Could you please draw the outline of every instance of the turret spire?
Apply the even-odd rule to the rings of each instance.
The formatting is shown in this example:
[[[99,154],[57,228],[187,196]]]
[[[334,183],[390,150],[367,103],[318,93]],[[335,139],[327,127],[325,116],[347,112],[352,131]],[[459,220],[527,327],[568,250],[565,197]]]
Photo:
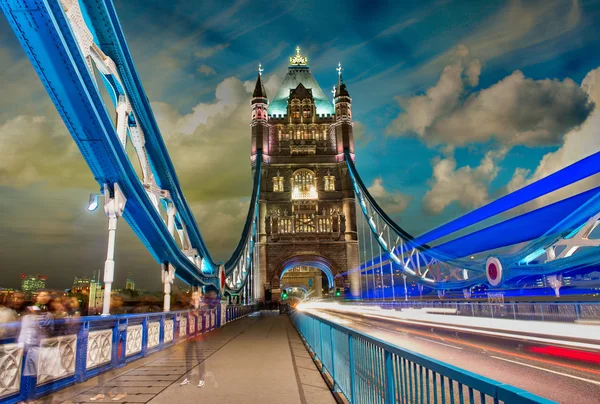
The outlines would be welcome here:
[[[340,61],[336,70],[338,73],[338,82],[336,87],[335,88],[334,98],[337,98],[342,96],[349,97],[349,94],[344,83],[343,84],[342,73],[343,69]]]
[[[266,90],[265,89],[261,79],[262,72],[264,71],[261,64],[259,63],[257,71],[258,71],[257,79],[256,83],[255,88],[252,95],[253,98],[267,98]]]

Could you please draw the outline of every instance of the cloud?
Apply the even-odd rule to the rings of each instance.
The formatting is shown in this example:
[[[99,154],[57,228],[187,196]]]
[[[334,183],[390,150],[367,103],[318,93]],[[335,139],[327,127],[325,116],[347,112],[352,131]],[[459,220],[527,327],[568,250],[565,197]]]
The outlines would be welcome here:
[[[523,145],[534,146],[561,144],[564,134],[582,124],[590,114],[594,107],[587,94],[569,78],[562,81],[554,79],[534,80],[525,77],[522,72],[516,71],[490,87],[479,91],[469,92],[468,88],[477,84],[482,67],[477,59],[467,63],[463,60],[445,67],[439,81],[424,94],[407,99],[397,98],[403,110],[387,129],[387,133],[398,136],[415,134],[431,146],[441,145],[464,146],[470,143],[483,143],[493,139],[505,146]],[[467,54],[463,47],[456,52],[465,58]]]
[[[208,58],[225,49],[230,46],[228,45],[230,44],[219,44],[212,47],[206,47],[198,49],[194,54],[197,58],[203,59]]]
[[[198,72],[203,74],[207,76],[214,75],[216,74],[216,71],[211,67],[207,65],[203,64],[198,68]]]
[[[181,114],[168,104],[156,101],[151,104],[183,188],[186,197],[191,203],[231,199],[235,197],[248,197],[251,191],[252,181],[250,166],[250,102],[254,81],[243,82],[235,77],[225,78],[216,88],[214,100],[210,102],[200,103],[193,107],[191,113]],[[280,82],[279,77],[272,75],[265,78],[265,86],[269,94],[274,94]]]
[[[477,59],[486,62],[513,53],[524,54],[529,48],[550,45],[541,51],[534,53],[529,52],[525,61],[530,64],[536,61],[546,60],[570,49],[576,44],[564,35],[580,26],[582,18],[581,7],[578,0],[565,1],[561,0],[538,0],[531,1],[511,0],[505,6],[485,20],[473,31],[458,40],[456,44],[464,44]],[[439,55],[419,67],[413,74],[418,77],[429,77],[449,63],[453,56],[453,49]],[[428,44],[423,44],[423,48],[428,48]]]
[[[485,204],[489,199],[488,184],[497,176],[499,169],[498,163],[504,158],[507,150],[503,149],[496,151],[489,151],[480,162],[478,167],[464,166],[457,169],[457,162],[453,156],[434,160],[433,165],[433,177],[429,181],[431,188],[423,197],[424,208],[427,213],[438,214],[455,201],[464,209],[472,209]]]
[[[0,148],[2,155],[0,162],[0,185],[17,187],[21,187],[42,182],[52,186],[89,186],[93,184],[93,178],[69,133],[61,121],[39,116],[20,115],[5,122],[0,125]]]
[[[600,107],[600,67],[589,72],[582,82],[581,87],[597,105],[594,111],[580,127],[567,133],[564,138],[564,142],[558,150],[544,155],[534,172],[523,168],[516,169],[511,180],[507,186],[507,191],[511,192],[547,176],[592,154],[600,151]],[[595,176],[576,184],[572,187],[558,191],[552,197],[553,199],[566,197],[585,190],[591,187],[600,185],[600,180]],[[549,196],[536,201],[536,205],[547,204]]]
[[[398,214],[406,209],[410,201],[411,198],[399,192],[391,192],[385,189],[382,178],[378,177],[373,180],[372,184],[368,188],[369,193],[374,197],[383,210],[389,214]]]

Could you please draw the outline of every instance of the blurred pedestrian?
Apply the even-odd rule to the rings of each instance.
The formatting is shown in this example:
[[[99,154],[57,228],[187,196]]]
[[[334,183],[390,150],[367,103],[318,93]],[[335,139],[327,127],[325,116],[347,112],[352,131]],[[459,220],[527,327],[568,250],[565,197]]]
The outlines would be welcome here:
[[[15,312],[19,318],[27,313],[27,307],[30,305],[25,297],[25,294],[22,292],[14,292],[8,300],[8,305],[11,309],[15,311]]]
[[[112,401],[122,401],[127,397],[127,393],[118,390],[122,390],[119,377],[118,377],[110,381],[113,385],[113,389],[106,385],[106,377],[104,372],[99,374],[98,379],[98,387],[99,393],[94,396],[89,398],[90,401],[97,401],[99,400],[104,401],[107,395],[111,398]],[[111,298],[110,311],[111,315],[116,314],[121,314],[123,311],[123,297],[119,294],[112,293]],[[122,339],[119,339],[117,351],[117,356],[121,357],[123,348]],[[113,392],[114,389],[116,393]]]
[[[28,307],[27,313],[22,317],[21,330],[18,339],[18,346],[24,350],[23,383],[25,387],[26,397],[28,403],[34,402],[36,394],[36,390],[38,375],[38,369],[41,345],[42,339],[50,337],[52,330],[52,320],[50,314],[42,312],[38,305]]]
[[[198,387],[203,387],[205,383],[203,349],[204,335],[201,334],[189,339],[186,344],[186,378],[179,384],[183,386],[191,383],[191,375],[199,374]],[[196,319],[196,324],[201,321],[202,306],[202,297],[199,291],[194,291],[191,296],[191,300],[188,307],[188,321],[190,322]],[[194,362],[194,357],[196,358]]]

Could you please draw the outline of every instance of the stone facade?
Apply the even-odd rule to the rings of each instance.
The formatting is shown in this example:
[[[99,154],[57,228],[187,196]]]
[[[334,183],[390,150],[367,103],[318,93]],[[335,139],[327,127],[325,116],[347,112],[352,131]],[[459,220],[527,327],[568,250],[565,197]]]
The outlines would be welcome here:
[[[262,151],[262,170],[259,209],[259,242],[257,246],[258,264],[255,273],[255,296],[261,300],[271,295],[272,300],[279,300],[281,274],[297,266],[308,266],[322,270],[331,278],[357,267],[359,258],[356,226],[355,197],[345,160],[344,150],[354,151],[351,114],[351,102],[340,75],[333,105],[324,96],[306,64],[296,64],[299,58],[291,63],[283,85],[288,86],[289,92],[278,90],[289,95],[286,100],[276,100],[279,108],[286,107],[285,113],[273,114],[259,74],[252,100],[252,161],[255,166],[258,150]],[[347,279],[339,277],[335,279],[336,287],[342,287]],[[351,281],[353,293],[358,291],[358,282]],[[318,113],[326,110],[337,111],[333,114]]]

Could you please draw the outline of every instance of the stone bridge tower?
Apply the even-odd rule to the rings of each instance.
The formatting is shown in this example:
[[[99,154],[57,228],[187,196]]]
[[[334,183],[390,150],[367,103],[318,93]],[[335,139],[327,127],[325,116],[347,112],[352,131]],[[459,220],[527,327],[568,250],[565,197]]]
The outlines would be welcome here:
[[[281,292],[280,279],[284,273],[299,266],[318,268],[326,275],[331,289],[349,284],[353,296],[359,296],[360,280],[358,273],[340,276],[359,265],[359,254],[356,224],[355,197],[344,156],[344,149],[348,148],[354,157],[354,145],[352,128],[351,101],[338,66],[339,77],[332,104],[317,83],[310,70],[306,58],[300,54],[300,49],[296,47],[296,54],[291,57],[287,74],[279,90],[269,102],[259,71],[252,99],[252,163],[255,167],[257,150],[262,149],[263,162],[259,208],[259,241],[256,252],[258,261],[254,275],[254,294],[260,300],[278,300]]]

